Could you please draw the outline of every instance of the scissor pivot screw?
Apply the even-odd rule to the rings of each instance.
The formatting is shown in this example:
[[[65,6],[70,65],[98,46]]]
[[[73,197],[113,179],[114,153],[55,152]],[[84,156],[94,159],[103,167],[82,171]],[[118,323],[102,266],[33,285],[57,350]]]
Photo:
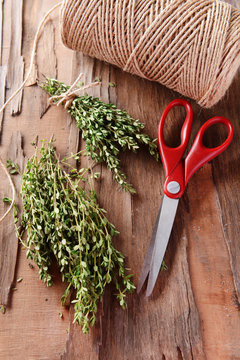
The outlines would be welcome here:
[[[179,183],[175,181],[172,181],[168,183],[167,187],[167,191],[172,194],[176,194],[180,191],[180,187]]]

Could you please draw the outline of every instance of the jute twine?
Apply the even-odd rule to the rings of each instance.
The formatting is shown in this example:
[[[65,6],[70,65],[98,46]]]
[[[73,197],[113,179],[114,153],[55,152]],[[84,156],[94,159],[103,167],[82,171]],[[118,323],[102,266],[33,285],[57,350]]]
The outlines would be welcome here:
[[[61,10],[61,28],[62,40],[66,46],[115,65],[129,72],[150,80],[159,82],[176,91],[186,96],[195,99],[202,107],[210,107],[222,98],[229,86],[240,64],[240,12],[228,4],[218,0],[64,0]]]

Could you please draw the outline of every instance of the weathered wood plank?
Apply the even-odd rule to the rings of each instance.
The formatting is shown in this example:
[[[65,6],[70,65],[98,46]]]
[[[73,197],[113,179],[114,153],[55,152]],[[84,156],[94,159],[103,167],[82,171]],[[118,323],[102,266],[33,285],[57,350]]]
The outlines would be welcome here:
[[[37,59],[36,63],[40,63],[42,68],[38,69],[38,79],[43,78],[43,75],[47,77],[57,78],[57,62],[55,50],[55,27],[52,21],[49,21],[46,25],[38,45]],[[42,117],[49,107],[48,102],[48,96],[45,92],[41,92],[40,99],[40,119]],[[41,58],[45,60],[44,61],[40,61]]]
[[[9,56],[8,64],[7,85],[10,90],[11,95],[20,86],[23,81],[24,69],[24,64],[23,57],[21,53],[22,43],[22,22],[23,0],[12,0],[11,7],[11,40]],[[18,114],[21,112],[22,100],[22,91],[20,91],[18,95],[14,98],[10,106],[12,116]]]
[[[225,238],[228,249],[232,271],[233,280],[235,285],[236,293],[236,303],[240,309],[240,270],[239,266],[240,244],[238,240],[238,236],[240,229],[239,223],[240,213],[239,181],[240,168],[240,164],[239,160],[240,156],[239,137],[240,126],[239,117],[239,112],[237,106],[238,102],[240,71],[234,80],[227,97],[219,105],[219,111],[220,111],[231,119],[233,123],[235,132],[234,139],[229,151],[222,157],[217,159],[213,168],[213,174],[218,194],[222,216]],[[236,8],[240,9],[240,0],[236,0],[232,2]],[[226,181],[222,182],[222,174],[225,174]],[[222,131],[220,135],[224,139],[224,134]]]
[[[227,99],[219,104],[219,110],[224,115],[230,118],[233,122],[235,134],[234,139],[228,151],[214,161],[213,166],[213,177],[217,192],[223,227],[225,243],[228,251],[229,260],[236,292],[234,296],[236,304],[239,306],[240,298],[240,277],[239,260],[240,248],[238,239],[238,235],[240,230],[239,224],[240,210],[239,185],[240,165],[239,160],[240,152],[238,135],[240,130],[239,117],[238,109],[236,107],[239,88],[239,75],[233,83],[229,92],[229,95]],[[225,135],[223,129],[220,133],[221,138],[224,139]]]
[[[24,281],[16,284],[17,290],[13,292],[10,305],[4,315],[0,313],[0,358],[8,360],[12,359],[19,360],[24,358],[33,359],[44,359],[59,360],[60,354],[64,351],[66,340],[68,335],[66,330],[69,326],[68,311],[60,305],[60,299],[65,287],[57,270],[54,271],[54,285],[51,289],[46,287],[39,279],[37,267],[30,268],[24,251],[19,251],[18,258],[18,264],[15,279],[22,277]],[[34,150],[30,143],[39,134],[39,139],[50,138],[53,132],[58,140],[57,149],[63,155],[66,151],[68,136],[65,117],[61,109],[51,109],[45,118],[39,120],[39,112],[40,104],[39,99],[42,92],[36,85],[24,90],[23,111],[18,117],[11,117],[8,108],[5,114],[5,120],[2,137],[1,156],[6,160],[12,132],[21,126],[21,131],[24,136],[24,151],[28,157],[32,155]],[[24,31],[23,54],[28,61],[36,29],[43,14],[57,2],[53,1],[24,1]],[[4,59],[8,50],[5,46],[10,30],[11,24],[8,20],[9,28],[4,34]],[[45,60],[43,56],[38,62],[40,70]],[[7,11],[10,0],[5,0]],[[61,54],[66,59],[65,53],[70,54],[67,50]],[[63,312],[63,318],[59,317],[58,312]],[[64,81],[71,80],[63,76]],[[60,42],[58,37],[56,43]]]
[[[7,306],[9,303],[9,295],[14,281],[18,247],[18,239],[16,238],[12,214],[10,213],[4,221],[4,226],[1,227],[1,236],[0,251],[1,257],[0,266],[0,304]],[[22,147],[22,140],[21,133],[18,131],[12,135],[11,141],[9,145],[8,156],[14,163],[18,164],[21,172],[22,172],[24,168],[25,160]],[[9,180],[5,178],[1,185],[1,190],[5,189],[4,195],[11,198],[12,194],[9,194]],[[16,188],[19,189],[21,179],[20,175],[16,175],[12,178]],[[19,195],[16,195],[16,204],[19,205]],[[5,212],[6,210],[8,205],[4,207]]]
[[[0,66],[0,108],[2,107],[5,101],[5,94],[6,80],[7,70],[7,66],[3,65],[4,66]],[[2,127],[4,112],[0,113],[0,136],[2,132]]]
[[[4,0],[0,0],[0,64],[2,64],[2,41],[3,35],[2,37],[3,33],[2,35],[3,29],[3,4]]]
[[[190,216],[189,221],[184,225],[188,228],[189,248],[189,256],[193,289],[200,316],[203,321],[202,326],[206,351],[208,355],[211,359],[216,358],[220,360],[233,359],[239,357],[240,317],[239,307],[236,301],[236,294],[233,281],[231,268],[224,233],[224,227],[222,223],[222,213],[218,203],[218,199],[211,172],[212,169],[209,163],[191,181],[188,188]],[[226,183],[227,180],[223,174],[220,175],[219,168],[217,177],[222,177],[222,183]],[[217,327],[212,320],[214,317]],[[205,194],[201,189],[204,188]],[[227,163],[227,159],[225,159],[225,164]],[[224,342],[225,346],[221,346]]]

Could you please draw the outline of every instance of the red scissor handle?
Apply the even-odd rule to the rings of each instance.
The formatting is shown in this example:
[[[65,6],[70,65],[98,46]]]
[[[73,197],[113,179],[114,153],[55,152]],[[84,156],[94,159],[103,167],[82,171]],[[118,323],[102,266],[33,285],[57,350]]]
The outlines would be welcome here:
[[[186,100],[180,99],[176,99],[171,102],[166,108],[163,113],[159,123],[158,132],[158,140],[160,153],[162,160],[165,172],[166,179],[164,187],[164,191],[167,196],[174,198],[179,197],[179,193],[176,195],[169,193],[167,189],[168,184],[172,181],[177,181],[180,186],[180,191],[183,192],[185,187],[184,184],[183,167],[182,158],[187,147],[191,133],[193,116],[192,106]],[[174,148],[169,147],[165,144],[164,137],[164,126],[166,118],[170,110],[176,106],[183,106],[186,111],[186,116],[181,132],[181,143],[178,147]]]
[[[233,136],[233,128],[231,122],[226,118],[218,116],[210,119],[201,127],[187,156],[183,163],[182,158],[187,147],[191,133],[193,114],[191,106],[186,100],[180,99],[176,99],[167,106],[160,120],[158,131],[158,138],[160,153],[165,171],[166,179],[164,186],[164,192],[168,197],[175,198],[179,198],[182,196],[186,186],[192,175],[202,166],[223,152],[231,143]],[[163,129],[166,118],[170,110],[174,107],[179,105],[185,107],[186,111],[186,118],[182,127],[181,134],[181,144],[175,148],[168,147],[164,141]],[[228,137],[220,146],[213,148],[208,148],[203,145],[203,137],[206,130],[213,125],[221,123],[225,125],[228,129]]]
[[[198,132],[193,144],[185,160],[185,187],[194,173],[202,166],[223,152],[230,144],[233,138],[233,127],[231,123],[227,118],[219,116],[210,119],[202,126]],[[221,145],[214,148],[208,148],[204,146],[202,140],[203,140],[203,136],[206,130],[210,127],[215,124],[220,124],[220,123],[224,124],[228,129],[228,137]]]

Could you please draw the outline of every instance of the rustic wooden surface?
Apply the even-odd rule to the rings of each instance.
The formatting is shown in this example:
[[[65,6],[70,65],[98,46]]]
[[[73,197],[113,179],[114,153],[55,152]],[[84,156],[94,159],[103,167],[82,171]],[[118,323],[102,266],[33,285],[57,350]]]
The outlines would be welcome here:
[[[195,117],[193,135],[208,118],[217,114],[225,116],[232,120],[235,132],[233,143],[226,152],[199,171],[192,179],[181,201],[166,256],[168,270],[159,276],[153,295],[147,299],[143,293],[129,296],[127,311],[122,311],[114,297],[111,287],[107,289],[102,302],[99,306],[98,323],[89,335],[83,335],[79,327],[72,324],[73,308],[61,308],[60,299],[64,287],[56,269],[54,287],[48,288],[39,280],[36,265],[32,269],[25,257],[25,252],[17,248],[11,229],[11,215],[1,224],[0,253],[0,290],[1,302],[7,306],[5,315],[0,313],[0,360],[7,360],[130,360],[134,359],[155,360],[201,359],[217,360],[240,359],[240,268],[239,264],[240,248],[239,236],[240,230],[240,161],[239,120],[240,76],[239,72],[224,100],[210,110],[203,110],[192,102]],[[179,95],[157,84],[140,79],[63,47],[59,34],[58,11],[51,17],[39,42],[36,59],[36,75],[44,74],[71,83],[80,71],[85,73],[85,83],[101,76],[103,84],[101,88],[94,88],[92,94],[100,97],[105,101],[114,103],[145,123],[147,132],[155,137],[160,115],[167,104]],[[122,165],[137,190],[137,195],[132,197],[118,190],[104,166],[100,167],[101,179],[97,186],[100,202],[108,211],[108,216],[120,231],[120,235],[115,242],[116,246],[127,255],[127,264],[135,275],[133,281],[137,282],[162,194],[164,175],[161,164],[157,163],[142,149],[137,155],[126,153],[122,155]],[[12,138],[18,139],[15,145],[19,144],[19,129],[21,133],[24,154],[29,157],[32,153],[31,141],[37,136],[49,139],[53,133],[57,140],[57,150],[62,156],[83,146],[74,123],[63,109],[51,108],[47,111],[46,95],[34,84],[24,90],[22,102],[20,97],[5,111],[2,124],[0,153],[3,159],[8,159]],[[23,67],[28,70],[31,47],[36,29],[42,17],[58,1],[54,0],[0,0],[0,38],[2,42],[0,70],[0,105],[5,97],[5,79],[7,74],[6,98],[11,94],[17,82],[21,81]],[[167,130],[168,141],[176,144],[181,111],[170,114]],[[216,145],[216,141],[221,142],[225,135],[223,128],[208,134],[207,141],[209,145]],[[5,176],[1,169],[1,196],[11,195]],[[11,275],[17,253],[18,258],[14,281]],[[108,88],[109,81],[116,83],[116,88]],[[8,280],[3,276],[9,268]],[[233,3],[240,8],[240,0]],[[0,203],[1,215],[5,209]],[[30,83],[35,83],[35,73]],[[10,112],[21,114],[13,117]],[[22,282],[16,282],[22,276]],[[63,312],[63,319],[58,315]]]

